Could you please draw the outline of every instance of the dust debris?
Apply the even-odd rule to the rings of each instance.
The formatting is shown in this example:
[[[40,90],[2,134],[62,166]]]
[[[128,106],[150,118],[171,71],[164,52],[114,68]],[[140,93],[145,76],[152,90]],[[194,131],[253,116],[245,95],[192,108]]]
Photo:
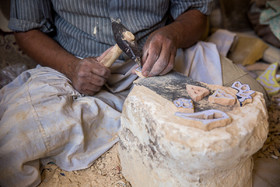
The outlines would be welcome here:
[[[54,163],[50,163],[45,166],[42,172],[42,182],[39,187],[68,186],[88,186],[101,187],[105,186],[111,187],[109,186],[116,187],[132,187],[128,181],[127,182],[121,173],[121,168],[117,149],[118,145],[116,144],[93,163],[91,167],[87,168],[87,169],[69,172],[59,169]]]

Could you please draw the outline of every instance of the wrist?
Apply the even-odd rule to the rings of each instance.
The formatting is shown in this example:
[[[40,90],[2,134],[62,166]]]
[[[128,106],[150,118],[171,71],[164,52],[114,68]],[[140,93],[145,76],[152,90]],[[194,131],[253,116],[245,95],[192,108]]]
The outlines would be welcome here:
[[[148,40],[152,38],[156,35],[157,35],[161,36],[170,40],[175,47],[180,48],[178,47],[179,45],[179,38],[176,28],[174,28],[174,26],[170,24],[171,25],[168,25],[157,30],[150,35]]]
[[[168,38],[172,41],[176,48],[180,48],[181,47],[180,44],[180,31],[178,27],[178,24],[177,26],[174,22],[174,24],[166,25],[168,26],[164,27],[165,32]]]
[[[185,48],[189,47],[199,40],[199,39],[204,32],[206,27],[207,19],[208,18],[197,10],[189,10],[178,17],[175,21],[170,24],[166,26],[166,28],[170,34],[174,43],[177,48]]]
[[[75,70],[79,63],[80,59],[74,56],[72,57],[74,58],[71,58],[66,61],[65,62],[61,67],[60,72],[64,74],[68,78],[72,81],[73,79]]]

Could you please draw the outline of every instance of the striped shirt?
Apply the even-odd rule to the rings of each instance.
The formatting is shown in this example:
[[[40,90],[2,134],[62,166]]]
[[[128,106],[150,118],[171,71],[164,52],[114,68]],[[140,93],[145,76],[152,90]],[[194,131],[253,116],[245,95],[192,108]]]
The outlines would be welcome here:
[[[115,43],[112,31],[110,19],[120,20],[131,32],[135,34],[137,41],[142,48],[148,35],[155,30],[165,25],[169,18],[175,19],[181,14],[187,10],[192,9],[196,9],[205,14],[209,14],[212,0],[11,0],[11,13],[10,17],[9,28],[15,31],[27,31],[33,29],[39,29],[44,32],[49,34],[65,49],[73,55],[83,57],[98,56]]]

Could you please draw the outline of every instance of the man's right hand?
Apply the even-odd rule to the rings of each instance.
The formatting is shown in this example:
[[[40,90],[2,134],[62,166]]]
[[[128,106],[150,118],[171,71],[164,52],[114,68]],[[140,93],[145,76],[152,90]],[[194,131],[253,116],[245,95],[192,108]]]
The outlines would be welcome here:
[[[51,38],[47,35],[38,30],[31,30],[26,32],[19,32],[15,33],[15,35],[17,42],[23,50],[27,54],[36,61],[43,66],[47,66],[52,68],[66,75],[72,82],[74,88],[81,93],[88,95],[93,95],[99,91],[106,81],[110,75],[110,70],[99,62],[102,60],[111,49],[106,50],[101,56],[95,58],[91,57],[83,59],[79,59],[65,50],[57,43]]]
[[[98,58],[90,57],[88,58],[82,59],[76,63],[75,62],[76,65],[72,74],[71,78],[73,87],[78,91],[81,93],[88,95],[93,95],[97,93],[102,87],[106,82],[110,75],[110,69],[99,63]]]

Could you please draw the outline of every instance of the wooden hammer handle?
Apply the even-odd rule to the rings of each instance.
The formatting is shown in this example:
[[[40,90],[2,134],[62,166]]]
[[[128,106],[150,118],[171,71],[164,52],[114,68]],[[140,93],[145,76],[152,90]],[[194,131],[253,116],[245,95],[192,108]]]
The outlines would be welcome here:
[[[122,51],[117,44],[106,54],[106,56],[99,62],[102,64],[107,67],[110,67],[120,55],[121,55]],[[122,40],[125,40],[129,42],[133,41],[135,38],[135,37],[130,31],[126,31],[122,33]]]
[[[110,67],[120,55],[121,55],[122,51],[117,44],[106,54],[106,56],[99,62],[102,64],[107,67]]]

